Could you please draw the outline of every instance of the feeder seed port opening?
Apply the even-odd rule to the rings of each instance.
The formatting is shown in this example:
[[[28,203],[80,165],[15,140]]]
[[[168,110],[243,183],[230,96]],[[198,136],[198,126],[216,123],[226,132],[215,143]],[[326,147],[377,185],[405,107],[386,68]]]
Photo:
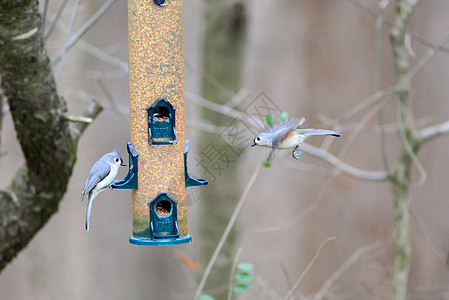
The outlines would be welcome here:
[[[175,115],[176,107],[172,105],[169,101],[164,98],[160,98],[155,101],[154,104],[147,108],[148,114],[149,142],[155,145],[176,144],[177,142],[176,136],[175,119]]]

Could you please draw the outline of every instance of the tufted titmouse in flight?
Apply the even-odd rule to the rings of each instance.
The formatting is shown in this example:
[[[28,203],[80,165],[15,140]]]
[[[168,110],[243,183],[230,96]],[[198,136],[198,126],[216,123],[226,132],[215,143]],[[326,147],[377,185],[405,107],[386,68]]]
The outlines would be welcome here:
[[[252,147],[257,145],[272,148],[272,150],[268,158],[268,162],[274,158],[274,151],[277,149],[287,149],[295,147],[292,153],[293,158],[298,159],[302,153],[298,149],[307,137],[313,135],[330,135],[340,137],[341,133],[332,130],[314,129],[299,129],[298,127],[304,123],[305,119],[301,118],[302,119],[292,119],[280,122],[276,124],[266,132],[263,132],[256,136],[251,146]]]
[[[96,196],[102,191],[106,188],[110,187],[114,180],[118,172],[119,166],[126,166],[118,152],[115,149],[113,152],[106,154],[99,159],[94,165],[90,171],[83,190],[82,195],[82,201],[88,193],[88,204],[86,216],[86,222],[85,224],[87,232],[89,229],[89,220],[93,201]]]

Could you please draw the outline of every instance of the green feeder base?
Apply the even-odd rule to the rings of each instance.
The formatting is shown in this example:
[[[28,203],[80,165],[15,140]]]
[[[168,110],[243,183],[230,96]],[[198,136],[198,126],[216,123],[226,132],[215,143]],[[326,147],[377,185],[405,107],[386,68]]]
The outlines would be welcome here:
[[[136,245],[149,246],[155,246],[174,245],[185,244],[191,242],[192,240],[191,236],[189,235],[180,238],[168,239],[152,239],[138,238],[131,236],[128,241],[132,244]]]

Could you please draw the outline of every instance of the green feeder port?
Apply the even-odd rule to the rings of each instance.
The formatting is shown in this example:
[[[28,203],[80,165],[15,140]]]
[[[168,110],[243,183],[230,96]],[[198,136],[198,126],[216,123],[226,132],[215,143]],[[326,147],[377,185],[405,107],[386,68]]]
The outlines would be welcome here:
[[[176,109],[170,102],[163,98],[159,98],[161,99],[156,100],[154,104],[147,108],[148,113],[149,131],[149,137],[152,144],[156,145],[171,144],[177,144],[175,125],[175,111]]]

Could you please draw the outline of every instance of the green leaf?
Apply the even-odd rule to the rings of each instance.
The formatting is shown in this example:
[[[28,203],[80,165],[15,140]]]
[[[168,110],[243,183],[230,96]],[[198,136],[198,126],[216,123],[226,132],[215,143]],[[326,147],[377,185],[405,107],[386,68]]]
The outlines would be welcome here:
[[[274,121],[275,121],[273,116],[269,114],[266,116],[266,120],[269,127],[270,126],[272,129],[273,127]]]
[[[267,162],[263,162],[263,166],[267,168],[271,166],[271,163]]]
[[[237,264],[237,268],[244,271],[249,271],[253,270],[254,266],[253,264],[249,263],[242,263],[238,265]],[[267,163],[269,164],[268,161]]]
[[[288,113],[286,112],[281,112],[279,116],[281,121],[286,121],[288,118]]]
[[[246,272],[243,272],[235,274],[235,279],[242,282],[252,282],[254,280],[254,276]]]
[[[243,292],[249,289],[250,287],[249,285],[245,284],[237,284],[235,287],[234,285],[233,292]]]
[[[199,298],[199,300],[214,300],[216,299],[211,296],[206,294],[202,294]]]

